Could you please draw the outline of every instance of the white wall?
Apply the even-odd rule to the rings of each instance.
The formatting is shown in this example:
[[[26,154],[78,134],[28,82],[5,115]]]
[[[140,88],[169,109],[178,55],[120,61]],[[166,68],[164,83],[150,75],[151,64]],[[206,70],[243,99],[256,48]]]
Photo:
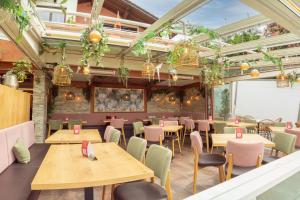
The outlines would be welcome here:
[[[276,81],[262,80],[261,81],[257,80],[258,81],[239,81],[237,84],[237,88],[235,112],[236,115],[250,115],[258,119],[275,119],[279,117],[283,117],[283,121],[297,121],[298,117],[299,108],[300,102],[300,84],[295,84],[293,88],[276,88]]]

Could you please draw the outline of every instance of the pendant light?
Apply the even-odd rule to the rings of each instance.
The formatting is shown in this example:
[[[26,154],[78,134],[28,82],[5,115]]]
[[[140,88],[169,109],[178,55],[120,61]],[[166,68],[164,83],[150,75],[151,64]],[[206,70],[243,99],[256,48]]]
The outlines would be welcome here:
[[[260,73],[257,69],[254,69],[250,72],[250,76],[254,78],[255,78],[259,77]]]
[[[101,33],[100,32],[96,30],[92,30],[89,34],[89,40],[93,43],[97,43],[101,41],[102,37]]]
[[[244,71],[249,69],[250,67],[250,66],[247,62],[243,62],[242,64],[241,62],[240,69]]]

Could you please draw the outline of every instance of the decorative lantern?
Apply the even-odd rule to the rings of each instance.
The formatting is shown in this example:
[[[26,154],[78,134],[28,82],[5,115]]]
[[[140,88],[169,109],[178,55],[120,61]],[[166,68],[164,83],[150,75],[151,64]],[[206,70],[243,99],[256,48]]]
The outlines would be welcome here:
[[[175,102],[176,99],[175,99],[174,95],[170,95],[172,96],[169,96],[169,101],[171,102]]]
[[[172,77],[172,79],[175,83],[178,79],[178,78],[177,74],[174,74]]]
[[[190,41],[186,41],[182,43],[175,46],[174,52],[182,52],[181,57],[180,55],[179,62],[177,63],[175,63],[179,66],[187,66],[198,67],[199,64],[198,59],[198,50],[197,45]]]
[[[57,65],[54,69],[53,77],[52,81],[54,85],[62,86],[66,86],[71,85],[72,71],[68,66],[64,65]]]
[[[7,73],[4,75],[4,79],[3,84],[9,87],[16,88],[16,90],[19,86],[19,83],[16,75],[11,73]]]
[[[249,69],[250,67],[250,65],[248,63],[244,62],[245,63],[241,63],[240,68],[240,69],[244,71]]]
[[[154,78],[155,72],[155,66],[151,63],[147,61],[147,62],[144,63],[143,67],[142,76],[147,77],[148,77],[149,81],[151,78]]]
[[[74,100],[75,98],[75,94],[74,93],[70,91],[71,92],[67,92],[65,95],[66,100]]]
[[[87,64],[86,66],[83,66],[83,74],[85,75],[89,75],[90,73],[90,68]]]
[[[289,87],[290,83],[289,85],[289,81],[286,75],[282,73],[280,74],[276,77],[276,80],[277,88],[282,88]]]
[[[259,77],[260,73],[257,69],[253,69],[250,73],[250,76],[254,78]]]
[[[100,32],[96,30],[92,30],[89,34],[89,40],[93,43],[97,43],[101,41],[102,37],[101,33]]]

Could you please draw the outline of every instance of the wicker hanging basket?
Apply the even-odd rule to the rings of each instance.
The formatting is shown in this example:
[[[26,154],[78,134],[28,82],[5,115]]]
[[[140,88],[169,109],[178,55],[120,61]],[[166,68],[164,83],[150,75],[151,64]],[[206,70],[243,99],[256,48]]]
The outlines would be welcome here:
[[[150,62],[145,62],[143,66],[142,76],[147,77],[150,81],[150,79],[154,79],[155,71],[155,66]]]
[[[54,72],[52,81],[54,85],[63,86],[67,86],[71,85],[72,74],[72,70],[68,67],[70,66],[62,65],[58,65],[54,68]]]
[[[176,48],[181,49],[183,51],[181,56],[179,60],[178,66],[194,67],[198,67],[199,64],[198,59],[198,50],[195,44],[194,44],[190,42],[185,42],[180,44],[178,44],[175,48],[175,52],[176,50]],[[178,51],[180,51],[179,49]]]

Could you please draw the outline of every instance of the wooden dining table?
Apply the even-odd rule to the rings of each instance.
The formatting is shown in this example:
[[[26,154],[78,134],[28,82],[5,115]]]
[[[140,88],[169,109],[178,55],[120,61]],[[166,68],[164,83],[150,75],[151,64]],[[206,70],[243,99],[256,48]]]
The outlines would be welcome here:
[[[69,189],[84,188],[84,194],[85,200],[92,200],[94,195],[93,192],[94,187],[118,184],[128,182],[147,179],[154,177],[154,172],[143,164],[143,163],[137,160],[116,144],[114,143],[97,143],[93,145],[94,153],[97,159],[98,160],[90,160],[89,158],[82,156],[81,149],[81,144],[71,144],[51,145],[31,184],[31,190],[48,190]]]
[[[214,147],[226,147],[229,140],[245,142],[245,143],[250,142],[263,142],[265,147],[270,147],[268,148],[275,147],[275,143],[257,134],[243,134],[242,138],[238,139],[236,138],[236,134],[211,134],[212,140],[212,151]]]
[[[108,120],[103,120],[104,123],[111,123],[111,119],[106,119]],[[126,122],[129,121],[125,119],[122,121]]]
[[[257,127],[257,123],[250,123],[242,122],[236,123],[232,121],[228,121],[216,120],[212,120],[208,122],[213,125],[214,123],[219,122],[225,122],[227,126],[234,127],[242,127],[246,128]]]
[[[275,134],[278,133],[285,133],[285,131],[286,127],[280,127],[272,126],[267,127],[269,128],[271,132]],[[300,128],[293,128],[290,130],[300,131]]]
[[[74,130],[71,130],[63,129],[57,131],[46,139],[45,142],[45,143],[52,144],[76,144],[82,143],[83,140],[86,140],[92,143],[97,143],[102,142],[102,139],[98,130],[99,129],[81,129],[79,134],[74,134]]]

